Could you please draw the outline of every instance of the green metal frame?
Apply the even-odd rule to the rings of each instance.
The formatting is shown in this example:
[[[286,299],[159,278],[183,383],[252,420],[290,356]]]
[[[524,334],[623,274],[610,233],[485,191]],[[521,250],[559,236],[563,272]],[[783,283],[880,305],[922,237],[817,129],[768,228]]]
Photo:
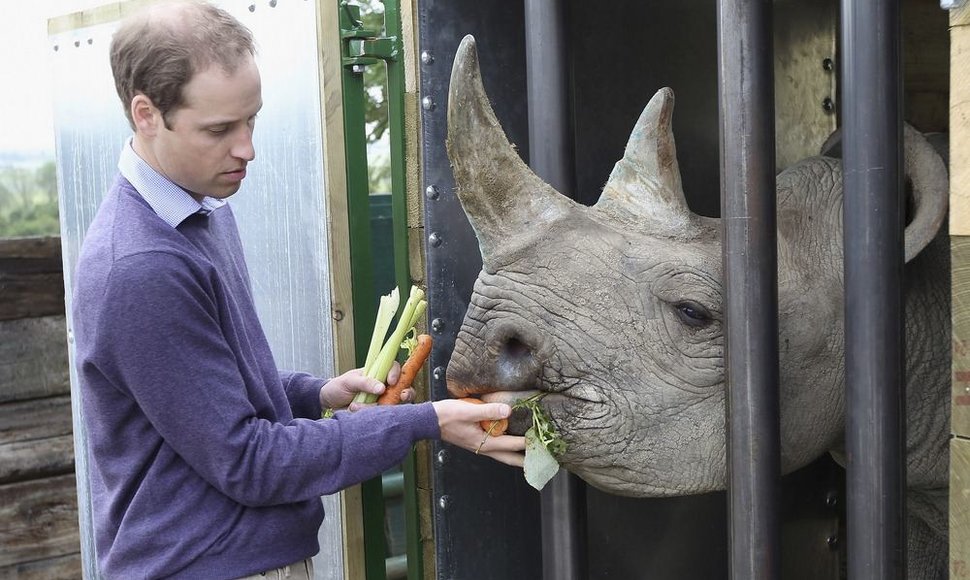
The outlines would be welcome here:
[[[369,189],[364,107],[363,67],[384,62],[387,70],[388,123],[390,146],[394,278],[402,296],[407,296],[412,282],[409,269],[405,148],[404,68],[399,56],[403,54],[400,0],[383,0],[385,22],[384,31],[364,29],[359,8],[343,0],[339,0],[342,72],[350,245],[355,327],[355,348],[358,365],[363,365],[376,313],[377,300],[374,281],[374,257],[371,250]],[[381,477],[362,484],[363,527],[365,547],[365,574],[367,580],[386,580],[384,529],[385,505]],[[407,531],[407,560],[408,578],[416,580],[424,577],[415,478],[415,455],[412,450],[402,465],[405,480],[404,497]]]

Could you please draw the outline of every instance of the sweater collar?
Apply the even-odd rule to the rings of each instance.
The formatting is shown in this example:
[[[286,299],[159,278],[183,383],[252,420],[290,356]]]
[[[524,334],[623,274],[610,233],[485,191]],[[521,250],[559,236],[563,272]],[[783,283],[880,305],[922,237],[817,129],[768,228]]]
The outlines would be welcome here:
[[[130,137],[122,149],[118,165],[121,175],[133,185],[135,189],[145,200],[156,214],[164,221],[174,228],[188,217],[196,213],[207,215],[226,204],[226,201],[205,196],[200,204],[185,190],[157,172],[134,151]]]

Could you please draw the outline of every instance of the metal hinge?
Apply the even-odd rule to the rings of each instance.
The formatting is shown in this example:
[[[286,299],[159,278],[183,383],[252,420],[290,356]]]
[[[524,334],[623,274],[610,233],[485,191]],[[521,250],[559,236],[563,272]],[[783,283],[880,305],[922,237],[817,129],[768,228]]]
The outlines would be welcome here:
[[[393,61],[397,59],[400,52],[399,47],[399,38],[391,36],[381,36],[381,30],[365,29],[360,16],[360,7],[343,1],[339,5],[342,59],[342,65],[358,72],[363,71],[362,67],[382,61]]]

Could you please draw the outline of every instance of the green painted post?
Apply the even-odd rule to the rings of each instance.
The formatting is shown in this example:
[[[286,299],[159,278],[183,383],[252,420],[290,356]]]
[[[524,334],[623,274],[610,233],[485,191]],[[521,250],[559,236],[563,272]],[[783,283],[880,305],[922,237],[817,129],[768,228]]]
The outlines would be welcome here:
[[[363,67],[379,63],[377,59],[355,56],[361,52],[359,39],[377,36],[377,32],[363,29],[359,8],[341,0],[339,6],[342,61],[342,79],[344,112],[348,207],[350,238],[352,292],[355,318],[355,347],[358,368],[364,364],[376,315],[377,301],[374,286],[374,270],[370,236],[370,205],[364,101]],[[384,562],[386,551],[383,528],[385,509],[380,477],[361,484],[365,567],[366,580],[386,580]]]

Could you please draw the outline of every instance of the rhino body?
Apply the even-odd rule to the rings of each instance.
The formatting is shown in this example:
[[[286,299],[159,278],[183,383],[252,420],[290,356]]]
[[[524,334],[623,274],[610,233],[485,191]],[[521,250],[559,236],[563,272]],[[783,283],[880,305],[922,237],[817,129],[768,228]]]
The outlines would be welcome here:
[[[523,164],[495,118],[482,86],[473,39],[466,37],[456,58],[451,81],[448,146],[459,197],[479,241],[483,263],[447,372],[448,389],[457,397],[509,391],[517,398],[537,390],[547,392],[541,403],[569,447],[561,459],[563,466],[602,491],[625,496],[650,497],[697,494],[726,488],[725,392],[721,234],[719,220],[692,214],[684,200],[671,125],[673,92],[663,88],[647,105],[596,206],[581,206],[552,189]],[[777,176],[779,338],[782,469],[788,474],[827,453],[842,458],[845,422],[841,163],[838,159],[819,156],[797,163]],[[938,235],[946,214],[946,167],[921,135],[906,128],[907,173],[912,176],[915,214],[906,231],[907,456],[909,579],[946,578],[949,385],[949,254],[946,239]]]

